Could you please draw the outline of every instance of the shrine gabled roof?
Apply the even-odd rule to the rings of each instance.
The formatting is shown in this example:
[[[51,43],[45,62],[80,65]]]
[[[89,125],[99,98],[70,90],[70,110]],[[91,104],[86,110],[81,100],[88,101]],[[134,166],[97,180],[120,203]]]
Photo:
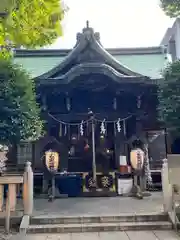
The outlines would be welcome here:
[[[166,59],[165,55],[160,47],[142,48],[120,49],[104,49],[100,43],[99,34],[94,32],[92,28],[86,27],[88,28],[84,28],[82,33],[77,34],[77,41],[75,47],[71,50],[52,50],[48,49],[34,50],[23,50],[25,49],[16,50],[15,55],[14,61],[22,65],[33,77],[37,77],[42,79],[55,77],[60,76],[66,73],[72,67],[76,65],[83,66],[84,63],[87,67],[87,63],[105,64],[109,66],[124,76],[139,77],[147,76],[151,78],[160,78],[161,71],[165,65]]]

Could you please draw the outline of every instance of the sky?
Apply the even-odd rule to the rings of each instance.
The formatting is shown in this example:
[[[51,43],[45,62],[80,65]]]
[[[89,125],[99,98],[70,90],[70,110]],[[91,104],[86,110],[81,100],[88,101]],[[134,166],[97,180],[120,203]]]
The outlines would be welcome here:
[[[159,5],[159,0],[63,0],[69,8],[69,10],[62,23],[63,27],[63,37],[59,38],[50,48],[54,48],[58,49],[65,48],[71,48],[75,45],[77,32],[81,32],[82,28],[86,26],[86,22],[88,19],[91,27],[93,27],[96,32],[100,32],[101,42],[105,48],[130,47],[140,47],[155,46],[159,45],[164,35],[167,28],[172,26],[173,20],[166,16],[161,9]]]

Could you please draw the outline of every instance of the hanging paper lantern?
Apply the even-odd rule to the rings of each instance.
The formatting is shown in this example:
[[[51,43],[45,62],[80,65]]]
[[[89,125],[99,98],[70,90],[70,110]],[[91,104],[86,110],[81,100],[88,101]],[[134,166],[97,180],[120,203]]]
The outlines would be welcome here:
[[[112,152],[108,149],[106,149],[106,153],[109,154]]]
[[[58,170],[59,164],[59,154],[56,152],[54,152],[51,150],[47,151],[45,153],[45,162],[47,169],[51,172],[56,172]]]
[[[116,110],[117,110],[117,101],[116,96],[113,100],[113,109]]]
[[[62,137],[62,124],[60,122],[59,127],[59,137]]]
[[[75,154],[75,148],[76,147],[72,146],[69,151],[69,155],[72,156],[76,155]]]
[[[71,141],[74,145],[77,141],[77,135],[76,134],[72,134],[71,139]]]
[[[144,158],[145,156],[144,151],[139,148],[135,149],[130,152],[130,159],[132,168],[136,170],[141,170],[143,168],[144,162]]]
[[[141,96],[138,96],[137,99],[137,108],[140,109],[141,107]]]
[[[85,151],[89,150],[90,147],[88,143],[88,142],[87,138],[85,141],[85,145],[84,149]]]
[[[71,101],[69,97],[67,95],[66,100],[66,107],[69,112],[71,109]]]
[[[64,129],[64,136],[68,135],[67,134],[67,126],[65,124]]]
[[[87,143],[84,148],[85,151],[89,150],[90,147],[88,143]]]

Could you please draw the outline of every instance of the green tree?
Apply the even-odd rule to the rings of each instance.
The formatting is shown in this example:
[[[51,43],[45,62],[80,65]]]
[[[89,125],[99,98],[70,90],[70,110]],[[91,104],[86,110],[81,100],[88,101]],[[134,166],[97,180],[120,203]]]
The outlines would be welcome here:
[[[27,73],[19,66],[13,63],[12,60],[8,60],[0,59],[0,143],[8,145],[12,143],[17,143],[21,140],[35,140],[39,138],[42,134],[43,127],[43,123],[40,119],[40,109],[36,102],[35,85],[33,81]]]
[[[161,82],[160,80],[159,89],[159,111],[161,119],[165,122],[167,129],[174,135],[179,135],[180,133],[180,61],[175,61],[177,62],[169,63],[168,66],[164,69],[163,74],[163,78],[164,78]]]
[[[173,17],[179,17],[180,15],[180,0],[161,0],[161,6],[164,11],[168,16]]]
[[[58,37],[62,35],[62,27],[61,22],[64,16],[65,10],[61,0],[0,0],[0,45],[6,47],[10,42],[13,46],[17,47],[22,46],[30,48],[40,47],[45,45],[52,44]]]

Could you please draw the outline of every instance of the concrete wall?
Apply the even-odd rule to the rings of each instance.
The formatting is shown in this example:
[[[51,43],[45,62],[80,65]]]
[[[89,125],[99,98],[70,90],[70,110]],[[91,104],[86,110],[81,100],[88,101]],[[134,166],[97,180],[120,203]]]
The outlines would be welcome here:
[[[178,59],[180,59],[180,18],[177,18],[174,23],[171,29],[170,27],[166,32],[161,43],[161,45],[166,47],[167,49],[167,55],[170,54],[171,56],[171,60],[174,61]]]
[[[177,19],[174,25],[174,36],[176,51],[176,58],[179,59],[180,59],[180,19]]]

